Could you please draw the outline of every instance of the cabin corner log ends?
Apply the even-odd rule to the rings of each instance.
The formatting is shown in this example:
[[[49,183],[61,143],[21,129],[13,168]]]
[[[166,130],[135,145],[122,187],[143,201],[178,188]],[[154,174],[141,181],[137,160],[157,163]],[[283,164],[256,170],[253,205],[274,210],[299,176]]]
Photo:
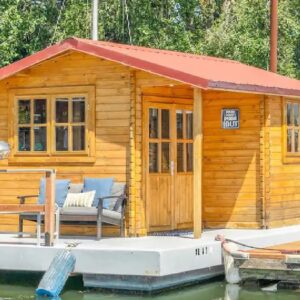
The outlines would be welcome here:
[[[0,212],[14,212],[18,213],[27,212],[37,212],[45,214],[45,246],[53,246],[54,236],[55,211],[55,190],[56,170],[52,169],[5,169],[0,171],[0,173],[44,173],[46,182],[46,190],[45,203],[44,205],[24,204],[0,204]]]

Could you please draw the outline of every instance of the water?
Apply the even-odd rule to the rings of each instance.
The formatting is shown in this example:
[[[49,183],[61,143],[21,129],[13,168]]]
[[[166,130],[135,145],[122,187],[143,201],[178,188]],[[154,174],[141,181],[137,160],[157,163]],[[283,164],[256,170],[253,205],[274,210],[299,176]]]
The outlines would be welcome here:
[[[69,284],[61,296],[61,300],[144,300],[215,300],[262,300],[260,299],[266,300],[270,299],[279,300],[295,300],[300,298],[300,293],[293,291],[267,292],[263,292],[258,289],[239,289],[231,288],[222,280],[206,283],[162,293],[154,296],[144,295],[131,295],[121,294],[104,291],[84,290],[79,279],[72,279],[73,283]],[[12,284],[9,279],[2,283],[0,283],[0,300],[27,300],[27,299],[42,300],[35,297],[35,290],[37,278],[31,278],[31,274],[22,284]]]

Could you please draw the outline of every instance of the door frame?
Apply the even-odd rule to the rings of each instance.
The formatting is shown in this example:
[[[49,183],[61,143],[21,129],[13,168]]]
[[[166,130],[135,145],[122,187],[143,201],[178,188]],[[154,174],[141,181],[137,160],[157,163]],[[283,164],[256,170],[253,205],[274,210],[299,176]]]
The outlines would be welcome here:
[[[148,155],[149,151],[147,151],[148,147],[147,143],[149,142],[147,134],[148,134],[148,110],[153,104],[153,107],[170,109],[171,113],[175,109],[175,105],[179,105],[180,109],[184,109],[193,111],[193,99],[181,98],[174,98],[162,96],[155,96],[144,94],[142,94],[142,160],[142,170],[143,168],[142,187],[143,197],[145,200],[145,209],[146,227],[148,232],[150,232],[149,221],[149,202],[147,198],[147,178],[148,174],[149,159]],[[173,155],[174,165],[174,176],[171,175],[171,190],[172,196],[171,208],[174,215],[173,216],[171,224],[172,228],[171,230],[174,230],[176,221],[176,217],[174,195],[174,185],[176,169],[176,160],[175,153],[173,148],[175,147],[174,138],[176,135],[176,122],[170,122],[170,133],[171,145],[171,158]]]

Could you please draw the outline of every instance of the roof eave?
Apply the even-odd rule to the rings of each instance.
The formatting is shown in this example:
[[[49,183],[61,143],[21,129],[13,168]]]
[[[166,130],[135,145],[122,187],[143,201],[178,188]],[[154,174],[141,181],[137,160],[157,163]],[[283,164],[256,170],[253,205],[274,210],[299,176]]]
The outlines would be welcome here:
[[[235,91],[246,92],[260,94],[283,96],[300,96],[300,90],[290,89],[271,87],[265,87],[256,85],[246,84],[237,84],[228,82],[214,81],[209,81],[208,84],[208,89]]]
[[[67,43],[62,43],[56,44],[33,54],[20,60],[6,66],[0,69],[0,80],[10,77],[35,65],[45,61],[63,53],[71,49],[70,45],[71,44]]]

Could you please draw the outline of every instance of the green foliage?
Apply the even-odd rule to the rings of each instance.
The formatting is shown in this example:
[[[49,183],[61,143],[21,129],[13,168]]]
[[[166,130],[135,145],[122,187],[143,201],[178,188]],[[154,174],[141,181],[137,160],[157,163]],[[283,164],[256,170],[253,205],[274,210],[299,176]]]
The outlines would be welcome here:
[[[268,69],[269,59],[269,0],[120,0],[99,0],[99,39],[158,48],[198,53],[234,59],[249,64]],[[71,36],[90,38],[91,18],[91,0],[0,0],[0,64],[5,65]],[[300,78],[300,5],[299,0],[279,0],[279,73]]]
[[[269,29],[268,4],[266,1],[256,0],[241,0],[237,1],[225,1],[221,15],[218,19],[207,32],[204,47],[203,46],[205,52],[210,55],[225,57],[238,60],[249,64],[264,68],[267,68],[268,64],[268,57],[269,41],[268,43]]]
[[[47,46],[52,33],[53,29],[51,24],[55,22],[57,15],[56,5],[54,1],[45,1],[38,5],[33,4],[33,0],[0,0],[0,51],[1,65],[4,65],[28,55]]]
[[[224,1],[222,12],[220,16],[206,32],[205,43],[203,49],[204,52],[210,55],[225,57],[237,60],[245,63],[263,68],[268,69],[269,65],[269,23],[269,1],[255,0],[241,0],[237,1]],[[299,13],[300,4],[299,0],[280,0],[279,11],[278,13],[279,17],[279,72],[282,74],[300,78],[300,58],[299,54],[300,32],[300,11]]]

